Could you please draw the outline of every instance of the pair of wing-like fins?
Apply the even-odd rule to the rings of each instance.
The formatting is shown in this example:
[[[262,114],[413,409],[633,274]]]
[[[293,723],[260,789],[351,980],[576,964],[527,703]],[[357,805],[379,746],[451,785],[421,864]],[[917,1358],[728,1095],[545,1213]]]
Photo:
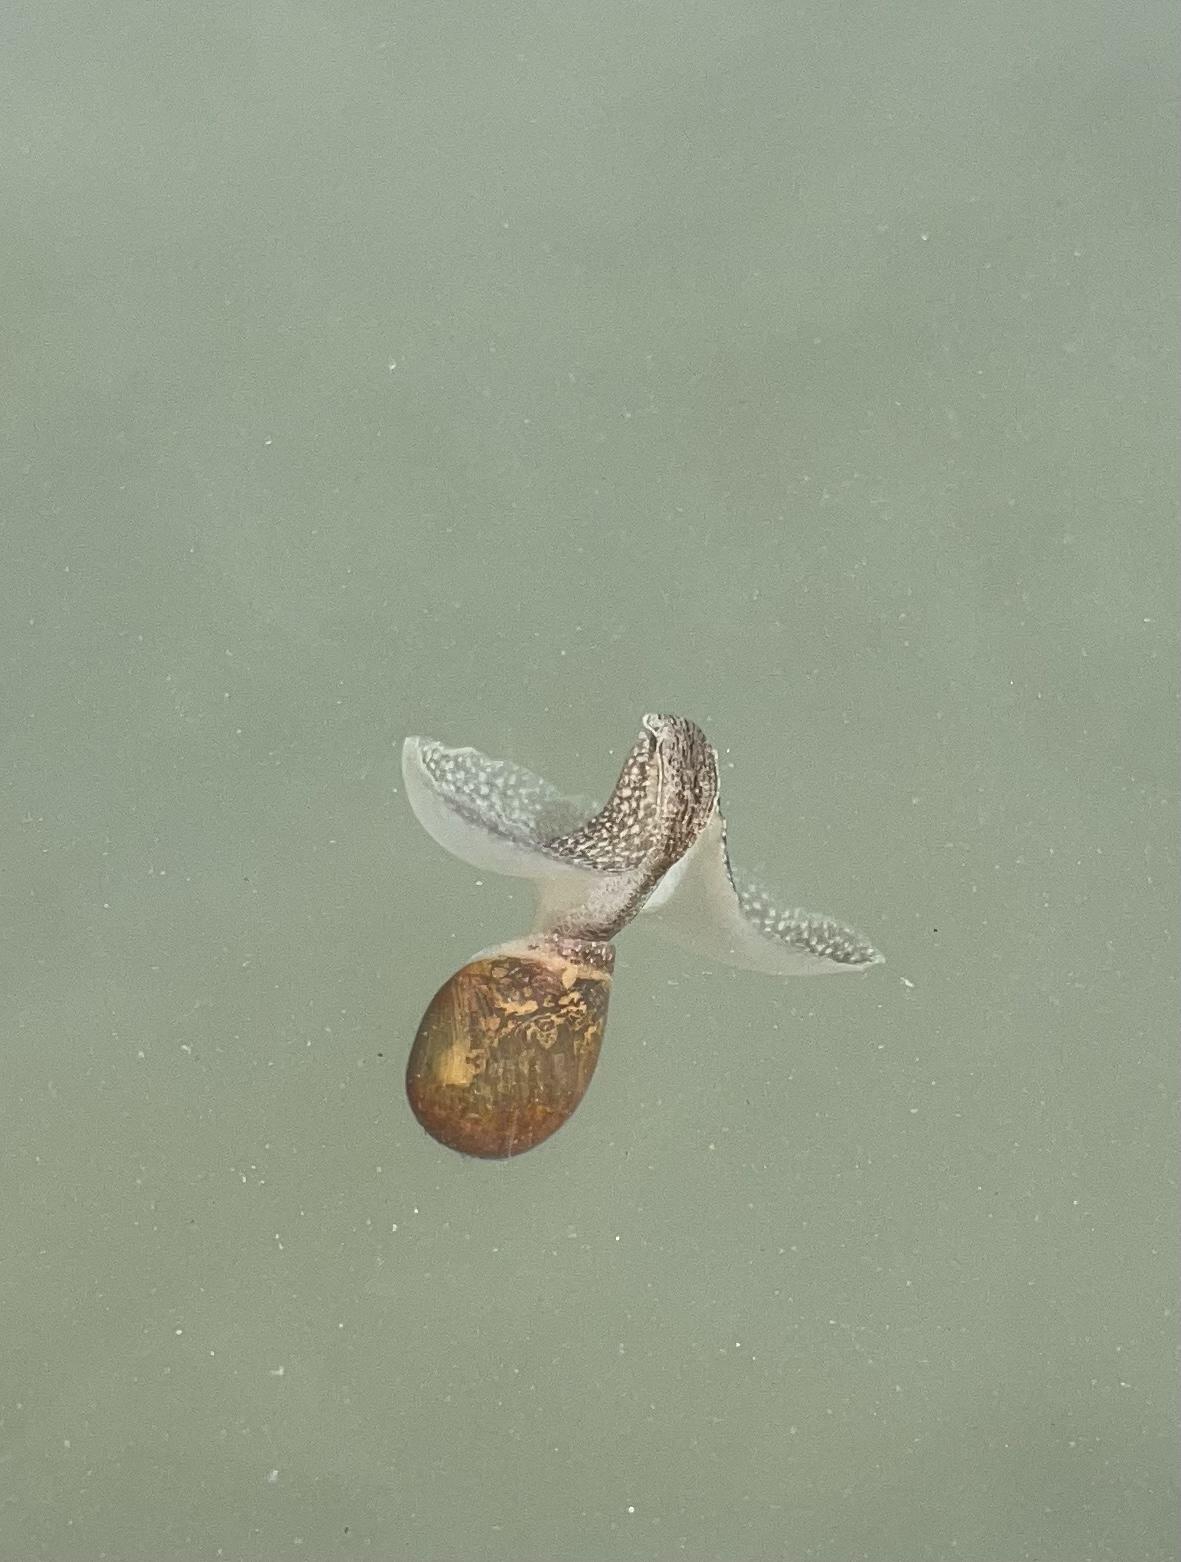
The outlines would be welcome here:
[[[403,747],[403,771],[408,799],[421,824],[442,847],[477,869],[532,880],[538,893],[538,928],[553,929],[599,897],[608,902],[621,876],[636,874],[644,856],[643,787],[632,784],[663,723],[677,718],[644,717],[644,728],[611,798],[599,810],[584,799],[564,795],[544,779],[508,761],[491,758],[469,747],[451,748],[427,738],[409,737]],[[761,886],[734,873],[728,857],[725,822],[716,796],[716,756],[692,723],[680,724],[700,737],[712,768],[713,788],[698,816],[690,844],[647,891],[639,909],[646,922],[708,960],[775,974],[808,974],[865,970],[883,957],[857,932],[825,915],[780,907]],[[677,785],[702,781],[701,774],[678,778]]]

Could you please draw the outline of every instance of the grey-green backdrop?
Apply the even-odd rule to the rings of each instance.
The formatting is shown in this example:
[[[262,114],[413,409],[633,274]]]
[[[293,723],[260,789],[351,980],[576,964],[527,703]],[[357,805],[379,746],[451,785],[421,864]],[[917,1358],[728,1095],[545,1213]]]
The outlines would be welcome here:
[[[0,1554],[5,1562],[382,1557],[418,1562],[1162,1562],[1175,1556],[1176,643],[1173,7],[1011,0],[955,5],[440,3],[63,4],[8,7],[0,63],[2,830],[0,1140]],[[693,716],[719,745],[735,855],[801,900],[861,925],[889,959],[863,980],[790,982],[717,970],[629,928],[600,1072],[576,1120],[548,1146],[507,1166],[464,1162],[422,1136],[402,1101],[403,1057],[430,992],[465,956],[527,924],[528,896],[449,860],[417,828],[399,791],[397,744],[410,731],[509,755],[575,790],[603,792],[646,709]]]

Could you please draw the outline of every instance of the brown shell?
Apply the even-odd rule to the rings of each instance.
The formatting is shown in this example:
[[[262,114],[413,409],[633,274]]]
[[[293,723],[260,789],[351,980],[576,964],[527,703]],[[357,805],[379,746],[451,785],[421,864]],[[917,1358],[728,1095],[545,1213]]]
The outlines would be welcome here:
[[[614,954],[609,945],[587,944],[581,956],[550,947],[499,950],[478,958],[453,975],[437,992],[420,1023],[407,1065],[406,1090],[413,1112],[427,1132],[444,1145],[475,1157],[500,1158],[516,1155],[544,1141],[567,1121],[583,1098],[596,1066],[604,1034]]]

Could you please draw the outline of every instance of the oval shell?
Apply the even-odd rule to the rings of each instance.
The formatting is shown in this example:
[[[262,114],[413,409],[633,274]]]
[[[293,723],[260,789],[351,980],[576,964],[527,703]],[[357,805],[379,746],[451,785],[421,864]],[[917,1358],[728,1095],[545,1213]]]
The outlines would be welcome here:
[[[476,958],[453,975],[436,993],[418,1028],[407,1066],[406,1087],[409,1103],[423,1128],[443,1145],[473,1156],[496,1159],[516,1155],[544,1141],[568,1120],[584,1096],[596,1066],[604,1034],[614,955],[610,944],[553,942],[507,947]]]

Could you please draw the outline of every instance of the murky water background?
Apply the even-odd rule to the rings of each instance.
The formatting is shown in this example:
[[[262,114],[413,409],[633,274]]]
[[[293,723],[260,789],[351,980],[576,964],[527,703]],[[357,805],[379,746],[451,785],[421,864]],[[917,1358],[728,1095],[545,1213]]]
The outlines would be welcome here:
[[[285,6],[29,8],[5,20],[0,455],[4,1014],[0,1146],[0,1555],[7,1559],[409,1559],[1161,1562],[1175,1556],[1176,764],[1173,9],[1000,2],[980,8]],[[507,1166],[463,1162],[423,1137],[402,1099],[403,1058],[424,1003],[454,965],[524,925],[529,897],[444,857],[398,795],[397,742],[412,731],[509,755],[574,790],[606,791],[643,710],[683,710],[719,743],[735,857],[880,942],[889,964],[864,979],[789,982],[706,968],[637,927],[624,932],[603,1063],[578,1117],[549,1145]]]

